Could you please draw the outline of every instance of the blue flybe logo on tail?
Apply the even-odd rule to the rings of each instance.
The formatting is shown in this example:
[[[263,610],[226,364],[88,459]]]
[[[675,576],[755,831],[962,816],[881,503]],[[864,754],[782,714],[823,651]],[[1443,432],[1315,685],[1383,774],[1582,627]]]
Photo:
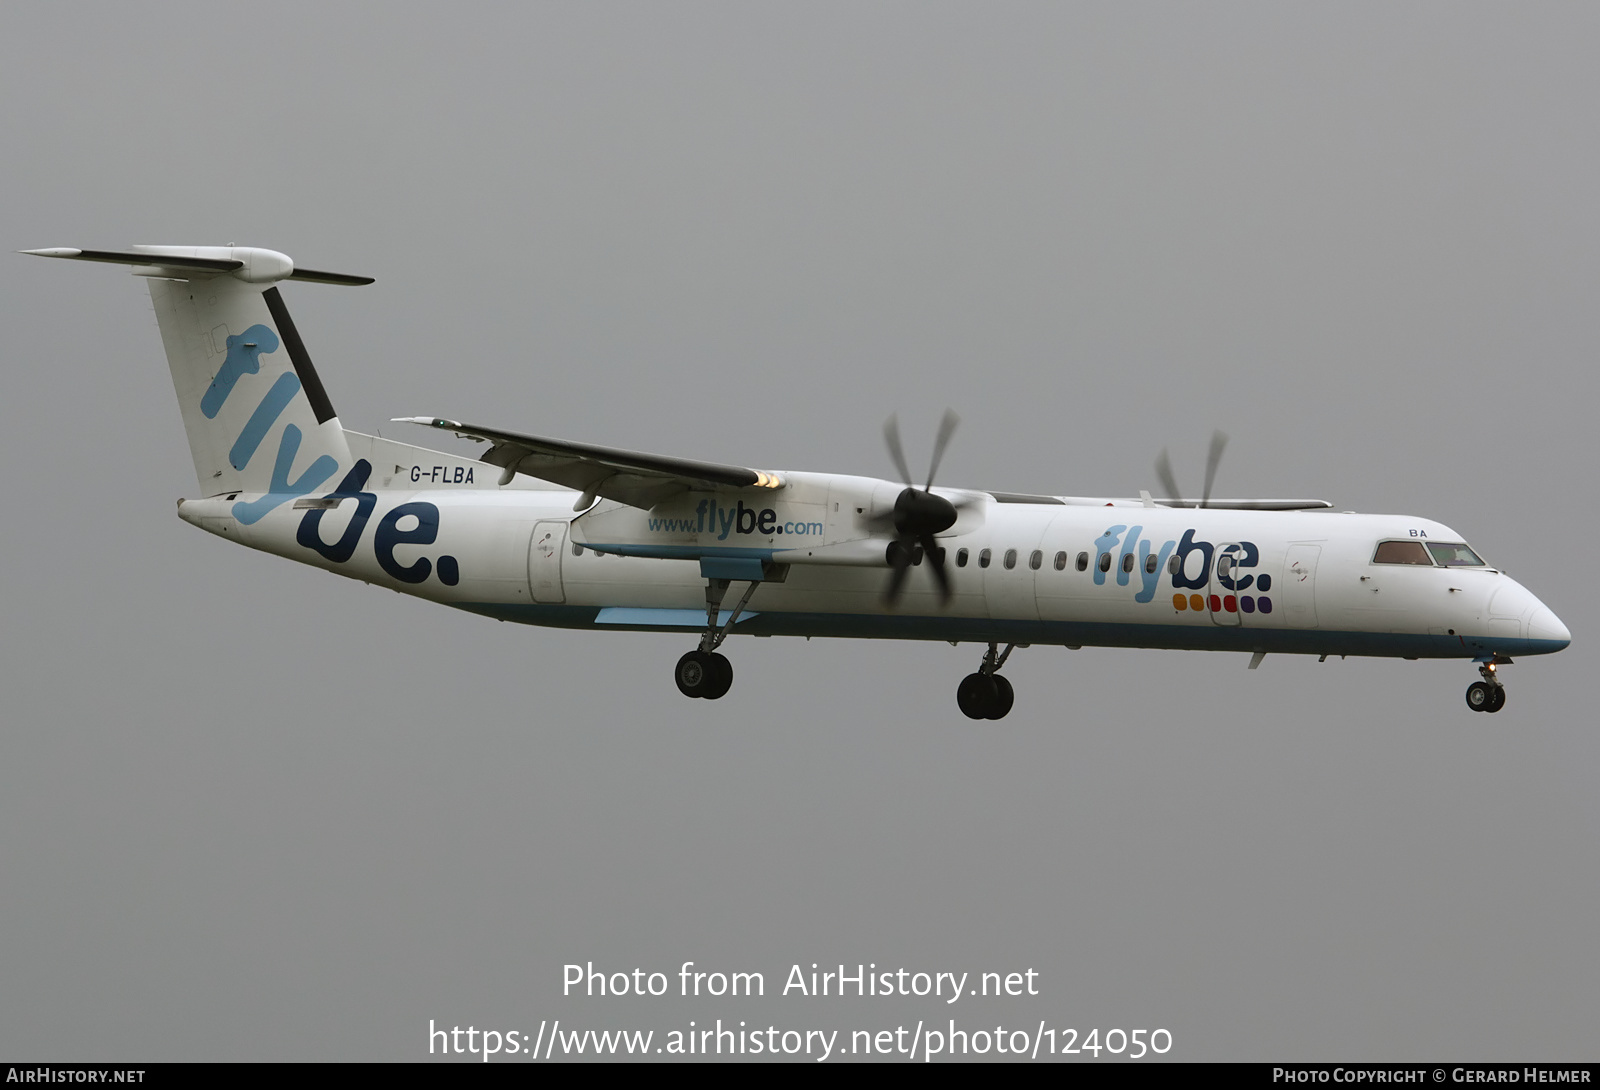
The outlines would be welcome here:
[[[435,574],[441,583],[452,587],[460,582],[457,558],[443,554],[435,561],[423,556],[406,566],[394,557],[397,546],[434,544],[440,522],[438,506],[423,501],[398,504],[380,519],[373,533],[374,552],[381,570],[399,582],[419,585]],[[255,500],[235,502],[231,513],[241,524],[252,525],[283,503],[312,493],[337,472],[337,460],[326,454],[319,455],[297,479],[289,478],[304,438],[300,427],[288,422],[281,433],[267,492]],[[320,527],[325,508],[308,510],[297,528],[296,541],[334,563],[349,562],[376,506],[377,494],[364,490],[373,469],[369,461],[361,458],[326,499],[355,499],[357,508],[338,540],[330,544],[322,540]],[[225,359],[201,399],[201,413],[214,420],[245,376],[261,373],[260,355],[278,351],[281,338],[268,326],[256,323],[240,334],[227,336]],[[279,375],[263,395],[229,450],[229,465],[241,472],[256,456],[268,433],[302,389],[300,377],[292,369]]]
[[[330,455],[319,455],[297,480],[288,479],[304,435],[298,426],[288,423],[281,434],[267,493],[252,501],[235,502],[231,512],[240,523],[252,525],[285,501],[309,494],[334,475],[339,465]],[[254,324],[241,334],[227,336],[225,359],[201,399],[201,412],[209,419],[215,419],[243,376],[261,372],[260,355],[275,352],[281,344],[278,335],[266,325]],[[301,389],[301,380],[293,371],[286,371],[276,379],[250,416],[228,453],[230,466],[241,471],[253,460],[268,432]]]

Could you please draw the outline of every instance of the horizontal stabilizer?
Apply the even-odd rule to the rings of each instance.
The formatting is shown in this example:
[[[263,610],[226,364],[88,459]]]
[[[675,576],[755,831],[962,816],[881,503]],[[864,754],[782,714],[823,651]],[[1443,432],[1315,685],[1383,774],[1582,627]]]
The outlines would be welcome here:
[[[147,265],[156,264],[155,254],[83,249],[62,247],[19,251],[27,255],[118,264]],[[174,268],[183,268],[216,272],[231,272],[245,267],[243,261],[231,259],[192,257],[164,257],[159,263]]]
[[[681,491],[704,486],[780,488],[783,482],[777,475],[748,468],[696,461],[503,431],[432,417],[409,417],[394,420],[420,424],[491,444],[480,460],[505,469],[507,481],[512,473],[520,472],[582,492],[591,502],[596,495],[646,510]]]
[[[59,247],[19,251],[28,255],[136,266],[136,272],[151,270],[146,275],[167,273],[233,274],[245,282],[264,283],[287,279],[350,286],[361,286],[373,283],[375,278],[297,268],[287,255],[255,247],[214,247],[138,246],[126,251],[99,250]]]
[[[376,278],[298,268],[287,278],[293,280],[347,286],[365,286],[375,282]]]

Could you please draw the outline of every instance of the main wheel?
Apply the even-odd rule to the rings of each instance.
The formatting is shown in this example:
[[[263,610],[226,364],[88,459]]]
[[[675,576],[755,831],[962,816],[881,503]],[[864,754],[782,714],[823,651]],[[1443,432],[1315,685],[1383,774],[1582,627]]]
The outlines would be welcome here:
[[[957,695],[958,706],[964,715],[972,719],[986,719],[991,717],[992,709],[998,704],[998,693],[993,676],[975,672],[964,677],[958,686]]]
[[[1491,713],[1496,713],[1504,707],[1506,700],[1506,694],[1505,689],[1501,686],[1491,686],[1491,701],[1487,707],[1482,710]]]
[[[706,699],[719,699],[729,691],[733,682],[733,669],[729,660],[719,653],[710,653],[710,666],[706,689],[700,694]]]
[[[719,675],[713,659],[722,657],[695,650],[685,654],[679,659],[674,672],[674,679],[680,691],[686,696],[693,698],[707,697],[714,686],[714,679]],[[731,667],[727,676],[731,685]]]
[[[1000,674],[990,675],[995,689],[996,698],[986,717],[991,720],[999,720],[1004,718],[1010,711],[1014,703],[1014,690],[1008,679]]]
[[[1466,691],[1465,698],[1469,708],[1476,712],[1490,711],[1493,701],[1492,688],[1484,681],[1471,684]]]

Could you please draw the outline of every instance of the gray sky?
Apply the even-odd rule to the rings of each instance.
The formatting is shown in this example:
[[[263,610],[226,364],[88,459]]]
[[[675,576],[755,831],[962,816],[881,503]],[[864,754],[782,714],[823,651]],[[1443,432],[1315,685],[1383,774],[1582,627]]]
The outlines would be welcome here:
[[[979,648],[779,639],[734,642],[734,692],[715,705],[681,699],[669,673],[687,638],[504,627],[233,547],[179,522],[172,501],[196,488],[145,286],[119,269],[1,258],[0,484],[5,653],[0,659],[0,1054],[9,1059],[423,1059],[428,1021],[532,1032],[540,1022],[666,1030],[722,1018],[793,1028],[881,1029],[926,1019],[1170,1030],[1180,1059],[1593,1059],[1600,1002],[1597,745],[1589,691],[1600,599],[1572,565],[1596,534],[1597,30],[1594,5],[292,5],[11,5],[0,12],[3,248],[235,242],[281,249],[308,266],[377,276],[370,289],[290,285],[285,295],[345,425],[370,430],[393,416],[441,413],[517,429],[739,464],[893,475],[878,429],[897,409],[916,464],[946,404],[964,417],[940,477],[951,486],[1119,495],[1154,486],[1153,456],[1170,445],[1180,481],[1197,485],[1211,428],[1233,435],[1217,488],[1228,495],[1301,495],[1442,519],[1549,603],[1575,633],[1568,652],[1508,667],[1509,706],[1492,718],[1464,707],[1469,664],[1272,658],[1251,674],[1242,655],[1033,647],[1012,657],[1016,710],[1001,724],[966,721],[952,699]],[[947,1007],[932,1000],[802,1000],[771,995],[793,962],[978,972],[1036,968],[1041,996]],[[606,968],[764,970],[770,995],[750,1002],[561,998],[561,965],[591,960]]]

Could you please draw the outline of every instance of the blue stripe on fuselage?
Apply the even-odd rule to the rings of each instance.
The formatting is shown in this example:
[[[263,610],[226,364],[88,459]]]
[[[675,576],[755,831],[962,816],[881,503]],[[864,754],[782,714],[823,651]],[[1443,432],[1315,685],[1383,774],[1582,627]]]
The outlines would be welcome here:
[[[765,611],[740,620],[735,630],[748,635],[898,639],[1222,651],[1263,651],[1269,653],[1473,659],[1488,651],[1506,656],[1550,654],[1568,647],[1568,641],[1493,637],[1467,638],[1445,635],[1091,622],[1031,621],[976,618],[844,614]],[[547,626],[632,631],[701,631],[704,613],[688,610],[610,609],[602,622],[600,607],[483,603],[461,603],[457,607],[501,620]]]

